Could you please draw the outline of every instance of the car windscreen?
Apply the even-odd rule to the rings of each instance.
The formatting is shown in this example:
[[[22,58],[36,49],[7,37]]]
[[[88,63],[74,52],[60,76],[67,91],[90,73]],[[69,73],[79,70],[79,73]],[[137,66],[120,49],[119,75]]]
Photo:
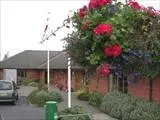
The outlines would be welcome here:
[[[12,86],[11,82],[1,81],[0,82],[0,90],[12,90]]]

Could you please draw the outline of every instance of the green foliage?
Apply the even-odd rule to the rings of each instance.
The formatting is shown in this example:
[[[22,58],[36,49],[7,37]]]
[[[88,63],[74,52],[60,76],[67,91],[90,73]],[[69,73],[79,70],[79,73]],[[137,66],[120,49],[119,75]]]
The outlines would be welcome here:
[[[39,90],[43,90],[47,91],[48,89],[46,84],[41,82],[40,82],[37,87],[38,87]]]
[[[28,80],[30,79],[25,78],[22,83],[22,84],[26,86],[30,84],[30,83],[34,81],[32,80]]]
[[[89,96],[89,104],[96,106],[99,106],[100,105],[102,101],[103,95],[97,92],[93,92],[95,93],[91,93]]]
[[[22,84],[26,86],[30,86],[37,87],[39,85],[40,81],[39,79],[35,80],[30,80],[26,78],[24,79]]]
[[[82,93],[77,96],[79,100],[88,101],[89,99],[89,93]]]
[[[59,93],[56,91],[49,91],[49,92],[45,90],[40,89],[42,90],[37,89],[30,93],[29,97],[28,95],[28,100],[33,104],[37,106],[44,106],[47,101],[54,101],[61,102],[63,100],[60,94],[61,93]]]
[[[77,97],[79,100],[88,101],[89,99],[89,95],[88,88],[89,87],[85,86],[83,87],[79,90],[76,92]]]
[[[101,110],[110,115],[121,120],[159,120],[160,118],[160,105],[155,103],[151,103],[147,101],[139,99],[135,97],[115,91],[114,91],[110,93],[103,98],[102,103],[100,107]]]
[[[152,79],[160,72],[160,60],[159,56],[160,48],[160,15],[152,16],[148,14],[147,8],[139,10],[132,9],[131,5],[121,3],[116,1],[115,4],[107,5],[103,6],[100,8],[91,10],[88,8],[85,16],[83,19],[79,19],[79,12],[75,12],[72,18],[73,24],[75,31],[66,38],[64,39],[67,44],[65,47],[73,61],[78,64],[85,67],[89,67],[95,65],[99,65],[103,63],[107,63],[112,66],[121,65],[121,70],[127,75],[128,75],[134,72],[139,72],[142,76],[146,76]],[[121,56],[115,57],[105,56],[104,51],[104,46],[110,46],[114,44],[119,44],[123,49]],[[112,25],[113,29],[112,35],[109,36],[103,35],[98,36],[94,34],[94,29],[99,25],[104,23]],[[134,51],[136,54],[138,50],[144,53],[140,58],[138,55],[131,55],[129,51]],[[82,29],[85,22],[89,23],[88,27],[84,30]],[[145,52],[149,52],[149,54],[144,54]],[[150,54],[157,52],[159,54]]]
[[[57,119],[59,120],[91,120],[88,115],[80,115],[81,114],[87,114],[83,107],[79,106],[73,106],[75,107],[67,108],[63,110],[58,113],[58,116],[63,116],[65,117],[61,117]],[[73,116],[69,116],[67,117],[67,115],[75,115]],[[80,116],[77,115],[79,114]],[[66,116],[64,116],[65,114]]]
[[[31,82],[27,84],[29,85],[28,86],[36,87],[39,86],[39,83],[35,82]]]
[[[83,86],[82,88],[76,91],[76,94],[77,96],[84,93],[88,93],[88,86]]]

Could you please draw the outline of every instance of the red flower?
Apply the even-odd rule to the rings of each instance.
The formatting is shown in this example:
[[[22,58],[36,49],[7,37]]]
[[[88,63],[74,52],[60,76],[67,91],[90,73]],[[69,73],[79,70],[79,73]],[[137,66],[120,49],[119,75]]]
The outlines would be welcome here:
[[[122,49],[120,45],[118,44],[116,44],[112,46],[113,53],[112,51],[112,53],[114,57],[117,57],[121,55],[122,53]]]
[[[112,47],[106,46],[104,48],[104,52],[105,56],[113,56],[112,51]]]
[[[89,9],[99,8],[104,6],[105,5],[113,3],[112,2],[112,0],[90,0],[89,7]]]
[[[122,53],[122,49],[120,45],[119,44],[115,44],[111,46],[105,46],[104,48],[104,52],[105,56],[110,56],[117,57],[121,55]]]
[[[101,66],[97,68],[97,74],[105,77],[109,77],[108,76],[110,73],[110,68],[108,64],[102,64]]]
[[[85,22],[82,27],[82,30],[85,30],[89,28],[89,22]]]
[[[112,33],[112,26],[109,24],[101,24],[99,25],[94,29],[94,33],[97,35],[102,35],[106,34],[107,35],[111,35]]]
[[[148,7],[147,12],[148,15],[152,17],[156,15],[156,10],[152,7]]]
[[[133,8],[131,9],[140,10],[141,8],[141,7],[138,2],[137,2],[130,0],[129,3],[129,5]]]
[[[83,8],[80,8],[78,13],[79,19],[83,19],[87,12],[87,6],[83,6]]]

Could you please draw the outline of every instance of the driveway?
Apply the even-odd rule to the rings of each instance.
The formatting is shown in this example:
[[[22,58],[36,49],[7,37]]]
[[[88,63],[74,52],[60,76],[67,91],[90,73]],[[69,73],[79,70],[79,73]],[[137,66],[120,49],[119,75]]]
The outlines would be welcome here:
[[[44,120],[44,108],[35,107],[30,105],[27,100],[27,96],[31,91],[35,89],[36,88],[31,87],[21,86],[19,90],[18,89],[19,93],[19,102],[18,100],[17,105],[14,106],[10,104],[5,103],[1,103],[0,106],[0,115],[1,113],[4,119],[5,120]]]

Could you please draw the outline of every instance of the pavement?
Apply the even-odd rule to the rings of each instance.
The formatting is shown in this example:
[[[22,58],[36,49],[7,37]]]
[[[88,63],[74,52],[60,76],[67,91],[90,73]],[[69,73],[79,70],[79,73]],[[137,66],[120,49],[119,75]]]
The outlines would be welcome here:
[[[82,101],[77,99],[76,95],[73,91],[72,93],[71,98],[71,106],[73,106],[78,105],[83,107],[88,113],[92,115],[93,116],[91,116],[93,120],[118,120],[111,117],[104,113],[99,109],[98,108],[91,105],[86,101]],[[59,91],[61,94],[63,98],[63,102],[58,103],[58,111],[64,110],[63,109],[68,107],[68,96],[66,92],[60,91]]]

